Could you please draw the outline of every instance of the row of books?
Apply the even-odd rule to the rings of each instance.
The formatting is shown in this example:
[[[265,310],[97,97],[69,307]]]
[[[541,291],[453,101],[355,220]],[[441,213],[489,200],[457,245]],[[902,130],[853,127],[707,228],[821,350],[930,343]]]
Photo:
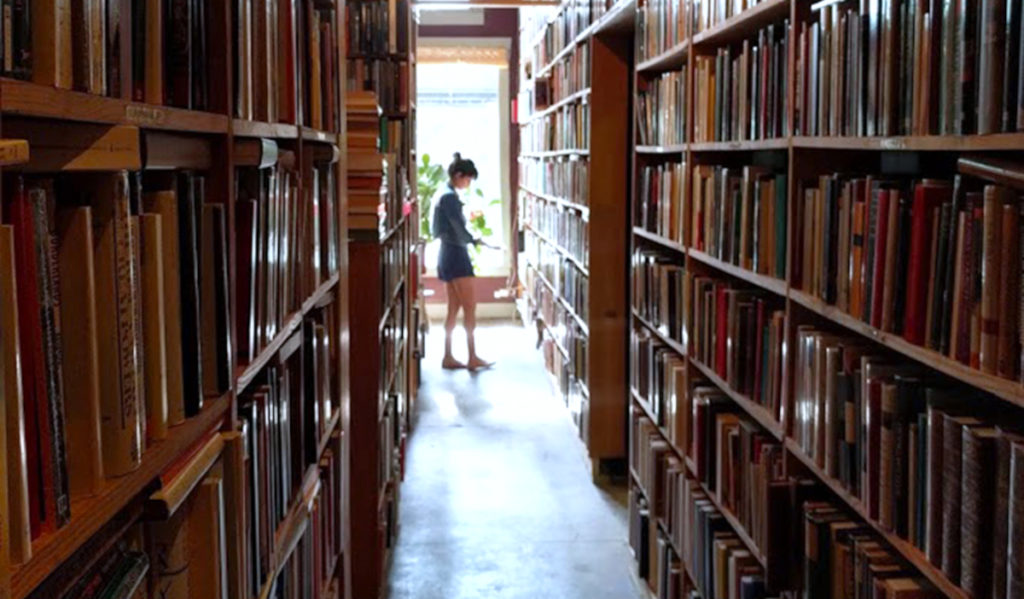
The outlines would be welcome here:
[[[691,5],[693,35],[713,28],[730,19],[765,2],[765,0],[692,0]]]
[[[962,135],[1018,131],[1024,128],[1020,70],[1022,35],[1021,7],[1015,2],[975,2],[949,3],[895,0],[886,4],[866,4],[856,7],[838,5],[821,7],[816,22],[801,26],[797,65],[797,129],[802,135]]]
[[[277,333],[319,285],[338,272],[337,254],[341,238],[338,228],[340,205],[336,197],[335,172],[332,164],[326,163],[309,169],[303,198],[299,192],[297,174],[282,166],[262,169],[241,167],[236,171],[238,260],[236,284],[238,296],[238,351],[240,359],[251,360],[273,341]]]
[[[924,599],[936,599],[943,596],[924,579],[869,528],[860,521],[850,517],[844,509],[829,501],[807,501],[803,507],[803,528],[805,532],[802,546],[804,597],[835,597],[839,593],[852,599],[869,599],[875,597],[916,597]]]
[[[559,150],[576,150],[589,148],[590,122],[590,105],[586,103],[572,103],[529,123],[521,130],[521,144],[524,152],[541,152]]]
[[[1020,191],[962,174],[949,179],[908,179],[828,175],[804,184],[799,195],[803,235],[796,240],[800,245],[792,286],[822,299],[877,328],[902,335],[908,341],[930,348],[981,371],[1016,380],[1020,375],[1020,246]],[[985,173],[1002,164],[962,158],[961,171]]]
[[[1002,424],[1016,417],[992,410],[981,397],[965,403],[970,394],[955,388],[911,364],[893,362],[888,356],[874,354],[863,341],[802,326],[797,332],[797,362],[793,411],[795,415],[794,436],[805,454],[860,501],[866,513],[882,527],[917,546],[948,578],[973,596],[1014,596],[1020,593],[1024,564],[1014,549],[1022,541],[1015,536],[1024,508],[1024,493],[1016,482],[1024,465],[1024,440],[1012,426]]]
[[[685,270],[683,266],[663,253],[656,251],[639,249],[633,253],[631,266],[633,307],[642,318],[672,340],[682,343],[686,317]]]
[[[572,0],[562,3],[557,14],[543,25],[543,39],[533,47],[533,67],[538,70],[548,65],[550,61],[578,37],[589,26],[599,20],[614,3],[612,0]]]
[[[533,231],[543,236],[549,245],[554,245],[578,263],[586,267],[588,260],[589,248],[587,223],[577,211],[527,194],[523,207],[523,215]]]
[[[200,0],[167,0],[139,3],[48,0],[44,2],[12,2],[7,9],[1,72],[6,76],[32,81],[38,84],[108,96],[199,110],[211,110],[211,75],[208,58],[210,47],[222,41],[210,31],[209,23],[215,23],[214,4]]]
[[[552,289],[578,317],[585,320],[587,315],[587,278],[574,263],[560,253],[548,243],[542,240],[531,231],[527,230],[527,234],[524,238],[523,253],[529,263]],[[534,280],[537,284],[543,282]]]
[[[235,0],[232,7],[234,84],[233,114],[240,119],[298,124],[321,130],[340,131],[340,97],[339,44],[335,10],[332,4],[324,5],[306,0],[291,0],[281,3],[265,0]],[[206,8],[211,14],[196,21],[200,26],[220,22],[212,13],[217,3],[192,1],[193,5]],[[205,55],[197,55],[193,49],[193,58],[207,69]],[[206,51],[206,44],[194,47]],[[151,35],[148,30],[136,34]],[[136,10],[144,3],[134,3]],[[109,2],[108,8],[118,3]]]
[[[321,468],[321,477],[337,477],[334,454],[329,448],[322,456],[318,454],[322,441],[332,434],[330,425],[338,407],[338,382],[332,366],[337,360],[336,339],[328,333],[325,325],[310,319],[305,321],[301,330],[286,346],[281,363],[268,368],[261,376],[260,383],[240,398],[239,413],[247,451],[245,455],[246,506],[245,545],[249,566],[247,577],[255,589],[261,588],[272,572],[279,527],[295,506],[308,469],[313,466]],[[339,550],[335,533],[334,554]]]
[[[688,2],[674,2],[663,0],[647,0],[643,5],[638,7],[636,14],[637,25],[636,30],[637,49],[636,62],[641,63],[665,53],[674,48],[687,38],[687,11],[690,5]]]
[[[671,71],[649,80],[642,78],[638,79],[637,108],[637,140],[640,145],[667,146],[686,143],[688,94],[686,71]]]
[[[781,421],[783,393],[782,383],[785,331],[785,311],[777,305],[776,298],[762,292],[738,288],[723,280],[702,276],[692,275],[689,288],[692,292],[692,330],[688,331],[692,356],[717,374],[731,389],[763,406],[776,421]]]
[[[519,179],[522,186],[532,191],[567,200],[576,204],[587,205],[589,197],[589,160],[585,157],[572,156],[559,159],[544,161],[520,161]]]
[[[789,20],[777,25],[770,25],[760,30],[754,38],[745,40],[738,46],[719,48],[713,56],[695,56],[694,89],[708,90],[695,96],[694,142],[742,141],[770,139],[784,136],[788,130],[786,101],[788,85],[787,61],[791,42]]]
[[[786,277],[787,241],[787,176],[759,166],[744,166],[740,168],[702,164],[694,167],[691,201],[691,230],[690,246],[720,260],[754,272],[782,279]]]
[[[409,111],[410,103],[410,91],[409,62],[375,58],[356,58],[347,60],[347,91],[374,91],[385,116],[399,118]]]
[[[580,385],[586,386],[588,373],[587,364],[587,335],[559,301],[554,293],[536,279],[537,272],[527,268],[526,275],[527,287],[532,290],[531,298],[534,308],[534,317],[540,319],[541,337],[547,369],[560,380],[560,385],[563,397],[568,401],[570,397],[578,393]]]
[[[644,326],[635,326],[631,340],[630,371],[633,389],[639,398],[646,403],[655,424],[664,430],[669,440],[685,447],[685,441],[688,437],[687,425],[688,421],[686,380],[688,364],[685,357],[663,343]]]
[[[540,98],[535,102],[534,109],[541,110],[572,95],[590,88],[591,82],[591,53],[589,45],[583,44],[578,46],[562,60],[555,64],[546,79],[536,79],[535,85],[538,89],[542,86],[541,82],[548,86],[549,92],[542,102]]]
[[[226,222],[224,206],[204,202],[204,178],[190,173],[169,171],[145,177],[125,172],[52,178],[5,177],[6,204],[0,242],[0,275],[5,332],[3,383],[10,396],[6,418],[24,432],[9,439],[5,462],[18,476],[9,490],[12,528],[25,536],[14,539],[13,561],[20,564],[31,557],[30,540],[62,527],[70,521],[72,500],[100,493],[107,478],[127,474],[140,466],[147,442],[165,438],[169,428],[200,412],[205,395],[219,397],[231,386]]]
[[[387,58],[391,56],[405,54],[409,49],[409,3],[405,0],[362,0],[346,4],[346,56],[366,58]]]
[[[639,227],[677,243],[683,243],[684,215],[683,200],[686,175],[686,162],[666,162],[661,164],[641,166],[637,182],[637,194],[634,206],[634,224]]]

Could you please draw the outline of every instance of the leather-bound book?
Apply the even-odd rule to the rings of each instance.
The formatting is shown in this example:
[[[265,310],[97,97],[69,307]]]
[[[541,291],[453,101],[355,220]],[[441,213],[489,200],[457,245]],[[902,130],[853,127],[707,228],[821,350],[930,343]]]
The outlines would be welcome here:
[[[996,372],[999,376],[1010,379],[1015,379],[1022,349],[1018,346],[1020,316],[1018,312],[1020,300],[1020,244],[1016,239],[1020,234],[1020,209],[1017,203],[1003,203],[1002,208],[1000,238],[1002,242],[999,248],[999,295],[997,299],[999,306],[998,350]]]
[[[144,9],[145,15],[145,38],[146,43],[144,60],[145,64],[144,89],[144,101],[149,104],[160,105],[165,104],[165,89],[163,56],[165,35],[164,26],[164,9],[162,0],[146,0]]]
[[[979,357],[982,371],[993,375],[998,368],[1000,316],[999,312],[1000,300],[1000,260],[1003,249],[1001,245],[1002,191],[998,186],[989,185],[984,188],[983,213],[983,230],[981,242],[982,257],[981,266],[981,344]]]
[[[98,493],[105,481],[102,459],[98,332],[95,273],[93,258],[93,224],[91,207],[73,207],[59,210],[56,219],[56,238],[60,275],[61,317],[65,324],[63,328],[63,368],[66,410],[73,416],[67,422],[70,488],[72,496],[79,497]]]
[[[0,330],[5,332],[0,337],[0,382],[4,399],[4,422],[6,446],[1,449],[5,452],[6,501],[7,505],[6,521],[10,532],[2,541],[8,545],[11,564],[17,565],[26,562],[31,556],[31,537],[29,492],[26,451],[27,447],[22,389],[18,307],[17,301],[14,228],[10,225],[0,225]]]
[[[976,418],[955,416],[943,413],[943,496],[942,512],[943,516],[942,560],[941,567],[947,578],[958,585],[961,578],[961,544],[962,484],[962,449],[965,429],[980,426],[982,422]]]
[[[976,41],[978,54],[977,123],[977,134],[990,134],[1002,131],[1004,88],[1004,68],[1007,19],[1006,0],[980,0],[979,25],[979,33],[983,33]]]
[[[1010,499],[1012,483],[1011,470],[1012,453],[1014,445],[1024,441],[1022,436],[1000,429],[996,439],[994,475],[995,479],[994,492],[993,523],[990,536],[992,556],[991,561],[991,599],[1001,599],[1006,597],[1008,577],[1008,546],[1011,521]],[[990,537],[982,536],[983,542]]]
[[[71,1],[72,45],[72,54],[73,88],[79,91],[100,95],[107,94],[107,81],[106,50],[104,46],[104,34],[106,15],[103,2],[98,0]]]
[[[994,524],[996,443],[999,433],[998,429],[986,427],[964,427],[962,441],[962,482],[960,548],[961,555],[960,576],[960,586],[972,597],[987,598],[991,592],[992,545],[991,532]]]
[[[1014,443],[1010,450],[1010,467],[1009,476],[1010,486],[1008,506],[1009,505],[1007,556],[1007,578],[1006,595],[1007,599],[1024,599],[1024,443]]]

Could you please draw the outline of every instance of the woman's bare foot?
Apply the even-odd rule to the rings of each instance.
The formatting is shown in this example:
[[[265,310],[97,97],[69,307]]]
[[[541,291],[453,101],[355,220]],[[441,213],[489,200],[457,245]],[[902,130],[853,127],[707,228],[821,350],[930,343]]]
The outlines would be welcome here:
[[[442,364],[442,368],[449,370],[464,369],[468,367],[464,364],[451,357],[443,359]]]
[[[475,371],[482,370],[490,368],[494,366],[494,362],[486,361],[478,357],[472,357],[468,362],[466,367],[471,371]]]

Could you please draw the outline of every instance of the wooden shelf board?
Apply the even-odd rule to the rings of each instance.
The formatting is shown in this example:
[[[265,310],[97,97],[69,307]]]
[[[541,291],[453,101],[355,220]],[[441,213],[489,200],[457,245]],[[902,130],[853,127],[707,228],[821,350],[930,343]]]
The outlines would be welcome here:
[[[633,227],[633,234],[648,241],[659,245],[664,248],[683,254],[687,252],[686,248],[681,244],[659,235],[638,227]]]
[[[788,17],[790,5],[789,0],[765,0],[760,3],[695,35],[693,41],[694,47],[721,45],[744,39],[755,33],[761,28]]]
[[[676,70],[684,65],[688,57],[690,50],[690,40],[687,39],[664,52],[641,62],[636,67],[636,71],[642,73],[657,73]]]
[[[541,110],[531,113],[529,117],[521,122],[522,125],[526,125],[555,112],[559,109],[563,107],[588,98],[592,89],[588,87],[570,95]]]
[[[530,151],[520,152],[520,157],[525,158],[532,158],[539,159],[565,157],[576,156],[589,156],[589,150],[583,149],[564,149],[562,150],[538,151]]]
[[[638,0],[617,0],[613,6],[593,24],[591,34],[610,32],[617,32],[632,31],[635,25],[635,11]]]
[[[296,139],[298,136],[298,129],[295,125],[284,123],[271,123],[239,119],[232,119],[232,131],[233,135],[241,137],[254,137],[280,139]]]
[[[533,227],[530,223],[524,223],[524,228],[552,247],[560,254],[569,260],[580,273],[589,278],[590,275],[589,268],[581,262],[570,252],[560,244],[557,243],[553,240]]]
[[[787,290],[787,281],[753,272],[735,265],[720,260],[700,251],[690,248],[687,255],[696,261],[718,270],[780,296],[786,296]]]
[[[284,324],[267,346],[260,351],[257,356],[246,365],[239,368],[239,372],[236,378],[236,394],[241,395],[263,369],[280,350],[284,344],[299,328],[305,315],[315,308],[320,307],[321,303],[328,297],[338,283],[340,275],[337,273],[320,285],[314,293],[304,301],[299,311],[295,312],[287,317]]]
[[[1018,382],[982,372],[972,368],[935,351],[909,342],[899,335],[881,331],[835,307],[796,289],[789,289],[789,295],[794,302],[827,319],[941,373],[960,381],[988,392],[1018,407],[1024,407],[1024,387]]]
[[[304,126],[299,129],[301,139],[308,141],[322,143],[336,144],[338,141],[338,135],[327,131],[319,130]]]
[[[635,320],[641,324],[659,339],[665,345],[674,351],[684,359],[688,357],[688,353],[685,346],[680,342],[667,335],[651,322],[641,316],[637,310],[633,307],[632,313]]]
[[[672,145],[661,146],[641,145],[636,146],[636,154],[653,155],[668,155],[681,154],[687,151],[687,144],[674,144]]]
[[[690,357],[691,364],[706,378],[726,394],[767,432],[777,440],[782,441],[785,435],[782,426],[770,413],[765,407],[753,401],[735,390],[713,370],[695,358]]]
[[[3,114],[94,123],[130,125],[151,129],[161,129],[200,133],[227,133],[230,119],[225,115],[141,103],[41,85],[19,80],[4,78],[0,80],[0,93]]]
[[[789,138],[783,137],[760,140],[734,141],[704,142],[697,142],[689,144],[690,150],[694,152],[730,152],[753,151],[779,151],[788,149],[789,145]]]
[[[975,151],[1021,151],[1024,147],[1024,133],[1000,133],[985,135],[942,135],[918,136],[868,137],[796,136],[792,138],[794,148],[805,149],[862,150],[871,151],[921,151],[952,152]]]
[[[785,444],[787,451],[798,460],[816,477],[823,483],[861,519],[875,530],[896,552],[900,554],[918,570],[949,599],[968,599],[967,593],[951,581],[936,567],[928,559],[917,547],[884,528],[870,517],[860,500],[851,494],[832,478],[826,475],[814,461],[808,457],[794,440],[787,438]]]
[[[589,215],[589,207],[583,204],[577,203],[562,197],[537,192],[526,186],[520,184],[520,190],[536,198],[543,200],[582,212],[585,221]]]
[[[109,478],[99,495],[73,501],[71,508],[72,519],[69,524],[54,533],[43,536],[33,542],[32,557],[28,562],[13,569],[11,579],[11,598],[24,599],[48,576],[63,563],[134,498],[141,493],[177,459],[210,430],[218,427],[230,404],[230,397],[226,395],[211,401],[207,400],[200,414],[171,429],[167,438],[148,447],[143,455],[141,466],[133,472],[120,478]]]

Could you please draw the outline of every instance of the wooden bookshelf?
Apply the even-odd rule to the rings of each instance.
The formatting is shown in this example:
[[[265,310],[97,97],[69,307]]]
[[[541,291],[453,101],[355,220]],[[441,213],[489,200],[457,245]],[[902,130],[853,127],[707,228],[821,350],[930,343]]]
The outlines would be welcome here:
[[[569,64],[576,52],[589,52],[590,65],[579,90],[566,90],[565,97],[553,98],[550,106],[531,108],[520,129],[524,137],[548,120],[575,106],[589,110],[589,129],[579,132],[580,139],[590,140],[588,146],[571,149],[549,149],[524,142],[520,153],[520,207],[528,248],[523,275],[533,319],[542,322],[558,359],[547,362],[567,405],[580,407],[571,413],[591,457],[594,475],[615,470],[626,454],[625,439],[620,435],[625,426],[627,389],[624,385],[626,308],[622,291],[625,286],[623,257],[627,234],[623,198],[628,191],[627,165],[619,149],[628,141],[628,82],[631,71],[629,31],[632,27],[635,4],[623,1],[607,7],[594,21],[580,25],[580,31],[545,63],[523,72],[523,87],[530,88],[562,61]],[[587,168],[587,194],[574,190],[575,195],[548,193],[554,181],[542,181],[539,174],[550,162],[569,168]],[[571,220],[581,239],[564,238],[525,215],[536,206],[537,210],[557,211],[558,218]],[[521,56],[540,56],[546,33],[524,41]],[[569,14],[564,7],[542,25],[548,32]],[[551,265],[542,255],[557,256],[558,264]],[[554,266],[557,273],[564,269],[563,276],[544,274]]]
[[[371,34],[387,40],[388,53],[359,51],[354,23],[350,23],[349,32],[353,63],[379,61],[399,66],[392,76],[375,81],[349,80],[349,90],[361,90],[364,111],[355,115],[349,103],[348,128],[352,132],[358,116],[360,131],[382,131],[377,150],[349,148],[350,235],[348,239],[350,279],[358,287],[348,304],[353,352],[349,367],[366,375],[352,377],[349,422],[349,444],[352,487],[350,493],[351,575],[345,578],[350,581],[352,598],[375,598],[385,593],[387,570],[399,528],[398,506],[404,470],[405,446],[411,430],[419,363],[418,300],[422,292],[418,269],[422,261],[419,214],[416,199],[417,166],[415,152],[415,49],[416,23],[411,3],[399,2],[367,4],[390,9]],[[370,156],[375,169],[358,173],[361,178],[373,177],[374,183],[353,183],[351,166],[357,157],[363,165]]]
[[[33,82],[30,73],[0,77],[0,135],[23,131],[31,139],[48,139],[64,134],[60,150],[67,163],[53,163],[54,148],[29,144],[26,157],[8,160],[7,147],[0,146],[4,174],[4,211],[13,200],[10,183],[23,174],[77,183],[78,178],[116,177],[122,169],[140,174],[138,193],[166,192],[166,183],[184,171],[194,172],[204,193],[196,207],[197,222],[211,205],[223,218],[222,234],[208,253],[201,250],[202,235],[196,232],[197,255],[224,257],[217,284],[224,283],[217,300],[225,310],[215,315],[217,342],[225,342],[222,389],[215,394],[203,389],[202,407],[178,424],[169,426],[164,437],[142,438],[138,464],[121,476],[108,475],[91,494],[71,490],[69,522],[42,532],[31,541],[31,557],[9,569],[0,564],[0,596],[11,599],[43,596],[61,598],[82,576],[93,576],[97,565],[137,535],[140,545],[156,515],[143,507],[148,496],[174,478],[201,443],[219,435],[225,440],[216,455],[216,465],[195,475],[209,482],[220,477],[226,509],[216,515],[229,536],[217,539],[229,561],[215,560],[232,597],[268,596],[287,559],[301,560],[293,549],[313,541],[311,506],[325,496],[324,475],[330,469],[339,494],[349,466],[342,467],[348,408],[341,403],[348,398],[347,244],[317,246],[304,236],[301,241],[337,266],[329,273],[318,273],[317,284],[295,284],[297,310],[280,319],[277,335],[250,359],[239,357],[245,332],[236,323],[237,310],[250,303],[249,291],[239,290],[235,277],[250,266],[235,263],[244,248],[244,225],[238,221],[242,205],[249,200],[236,184],[240,169],[255,168],[235,143],[244,139],[281,148],[281,161],[273,166],[290,171],[293,192],[299,197],[312,192],[315,179],[322,176],[324,199],[329,195],[337,210],[320,214],[342,241],[347,237],[343,162],[323,160],[322,154],[338,153],[343,116],[330,123],[327,114],[344,115],[345,99],[340,93],[327,93],[329,87],[344,88],[344,51],[341,44],[323,43],[316,58],[329,58],[334,70],[322,63],[316,90],[300,60],[314,60],[310,53],[280,59],[280,72],[265,73],[275,84],[296,86],[295,101],[298,107],[322,92],[321,119],[300,108],[294,119],[278,118],[261,121],[239,113],[234,86],[246,62],[232,59],[235,41],[252,23],[229,26],[235,4],[221,3],[208,11],[203,22],[206,53],[189,66],[190,87],[205,90],[201,111],[172,106],[169,92],[161,104],[134,101],[142,92],[122,84],[122,93],[105,95],[80,91]],[[254,588],[243,565],[253,531],[243,519],[249,489],[229,486],[228,480],[239,481],[249,463],[229,461],[229,456],[240,457],[243,406],[253,388],[264,384],[287,358],[283,354],[296,351],[306,341],[305,326],[315,322],[322,327],[325,335],[340,346],[318,364],[324,378],[336,379],[326,399],[333,411],[325,416],[314,444],[295,438],[291,450],[300,456],[308,447],[313,460],[289,501],[294,507],[277,532],[266,588]],[[344,546],[348,497],[332,496],[337,503],[317,509],[330,509],[337,525],[336,566],[325,572],[325,580],[315,582],[338,597],[352,597],[345,585],[350,577],[348,548]],[[288,34],[305,44],[310,25],[321,31],[341,31],[345,6],[330,1],[304,5],[304,22],[293,21],[275,35],[284,46]],[[138,331],[137,352],[157,354],[157,342]],[[91,417],[77,405],[63,414],[67,426]],[[128,208],[132,218],[149,213],[140,196]],[[131,131],[137,139],[129,146],[114,146],[110,140]],[[76,45],[74,56],[61,56],[61,62],[91,64]],[[140,315],[153,299],[141,292],[142,281],[136,282]],[[142,389],[135,389],[133,410],[148,411]],[[135,247],[136,277],[142,277],[151,266],[141,260]],[[142,586],[147,588],[161,566],[154,558]],[[74,206],[76,199],[63,197],[63,188],[56,193],[56,206]],[[196,338],[197,347],[182,346],[182,353],[196,355],[205,341]],[[63,322],[64,335],[81,325],[76,322]],[[68,453],[90,451],[90,447],[67,445]],[[32,11],[47,12],[46,2],[32,4]],[[162,71],[169,56],[156,53]],[[222,599],[219,586],[206,596]],[[204,386],[193,378],[177,384]],[[204,289],[197,299],[214,302]],[[160,51],[172,53],[172,42],[167,42]],[[45,69],[44,61],[33,61],[35,69]],[[198,478],[191,483],[191,494],[197,493]],[[130,59],[130,49],[122,46],[121,52]],[[330,468],[321,465],[321,459],[331,460]],[[151,235],[139,228],[134,235]],[[71,402],[66,391],[60,401]],[[166,332],[181,337],[180,329]],[[155,65],[147,60],[145,73]],[[101,52],[108,50],[103,36]],[[303,370],[296,377],[314,374]]]
[[[641,181],[645,167],[683,162],[684,178],[681,183],[678,236],[672,238],[633,222],[632,241],[633,250],[654,251],[667,262],[716,279],[763,291],[774,306],[784,307],[787,350],[781,365],[782,422],[777,421],[764,407],[734,390],[711,369],[685,353],[686,347],[663,333],[663,329],[634,311],[635,334],[646,334],[688,362],[687,383],[698,377],[707,380],[739,408],[743,415],[782,444],[792,472],[815,480],[857,521],[863,521],[886,547],[941,596],[962,599],[970,594],[952,581],[913,544],[871,518],[865,506],[802,450],[796,436],[791,400],[802,377],[794,349],[797,330],[805,324],[860,344],[881,356],[963,393],[965,406],[995,405],[999,425],[1018,426],[1024,406],[1024,383],[982,371],[931,348],[908,341],[902,333],[876,327],[805,290],[793,273],[803,257],[796,241],[805,233],[796,217],[804,210],[801,183],[838,172],[854,172],[909,181],[932,177],[950,179],[955,173],[957,158],[984,155],[1019,163],[1024,149],[1024,132],[958,135],[938,134],[845,136],[797,134],[796,81],[800,48],[791,45],[781,64],[787,77],[779,99],[784,125],[776,135],[765,138],[696,142],[698,100],[704,91],[698,86],[698,57],[714,57],[719,51],[730,47],[734,61],[743,42],[758,45],[760,31],[772,25],[777,37],[788,22],[788,36],[798,35],[803,25],[813,26],[828,8],[829,3],[808,4],[797,0],[764,0],[679,42],[667,51],[635,65],[637,82],[651,81],[666,73],[678,73],[685,83],[684,143],[662,144],[637,137],[631,149],[635,181]],[[722,166],[738,177],[742,166],[755,166],[785,176],[786,246],[784,276],[771,276],[736,265],[741,261],[720,260],[697,248],[694,239],[695,172],[703,166]],[[656,423],[655,412],[634,390],[632,394],[639,416]],[[690,312],[684,321],[683,339],[693,335]],[[640,198],[639,186],[634,183],[634,203]],[[695,32],[695,23],[687,20],[686,31]],[[672,442],[663,428],[657,427],[665,441]],[[771,561],[772,555],[759,554],[761,562]],[[683,288],[689,303],[693,289]],[[722,511],[735,530],[740,527]],[[686,462],[692,473],[694,465],[687,455]],[[669,531],[651,532],[671,538]],[[632,485],[640,487],[634,472]],[[692,10],[686,13],[688,19],[695,18]],[[1007,185],[1005,178],[994,183]]]

